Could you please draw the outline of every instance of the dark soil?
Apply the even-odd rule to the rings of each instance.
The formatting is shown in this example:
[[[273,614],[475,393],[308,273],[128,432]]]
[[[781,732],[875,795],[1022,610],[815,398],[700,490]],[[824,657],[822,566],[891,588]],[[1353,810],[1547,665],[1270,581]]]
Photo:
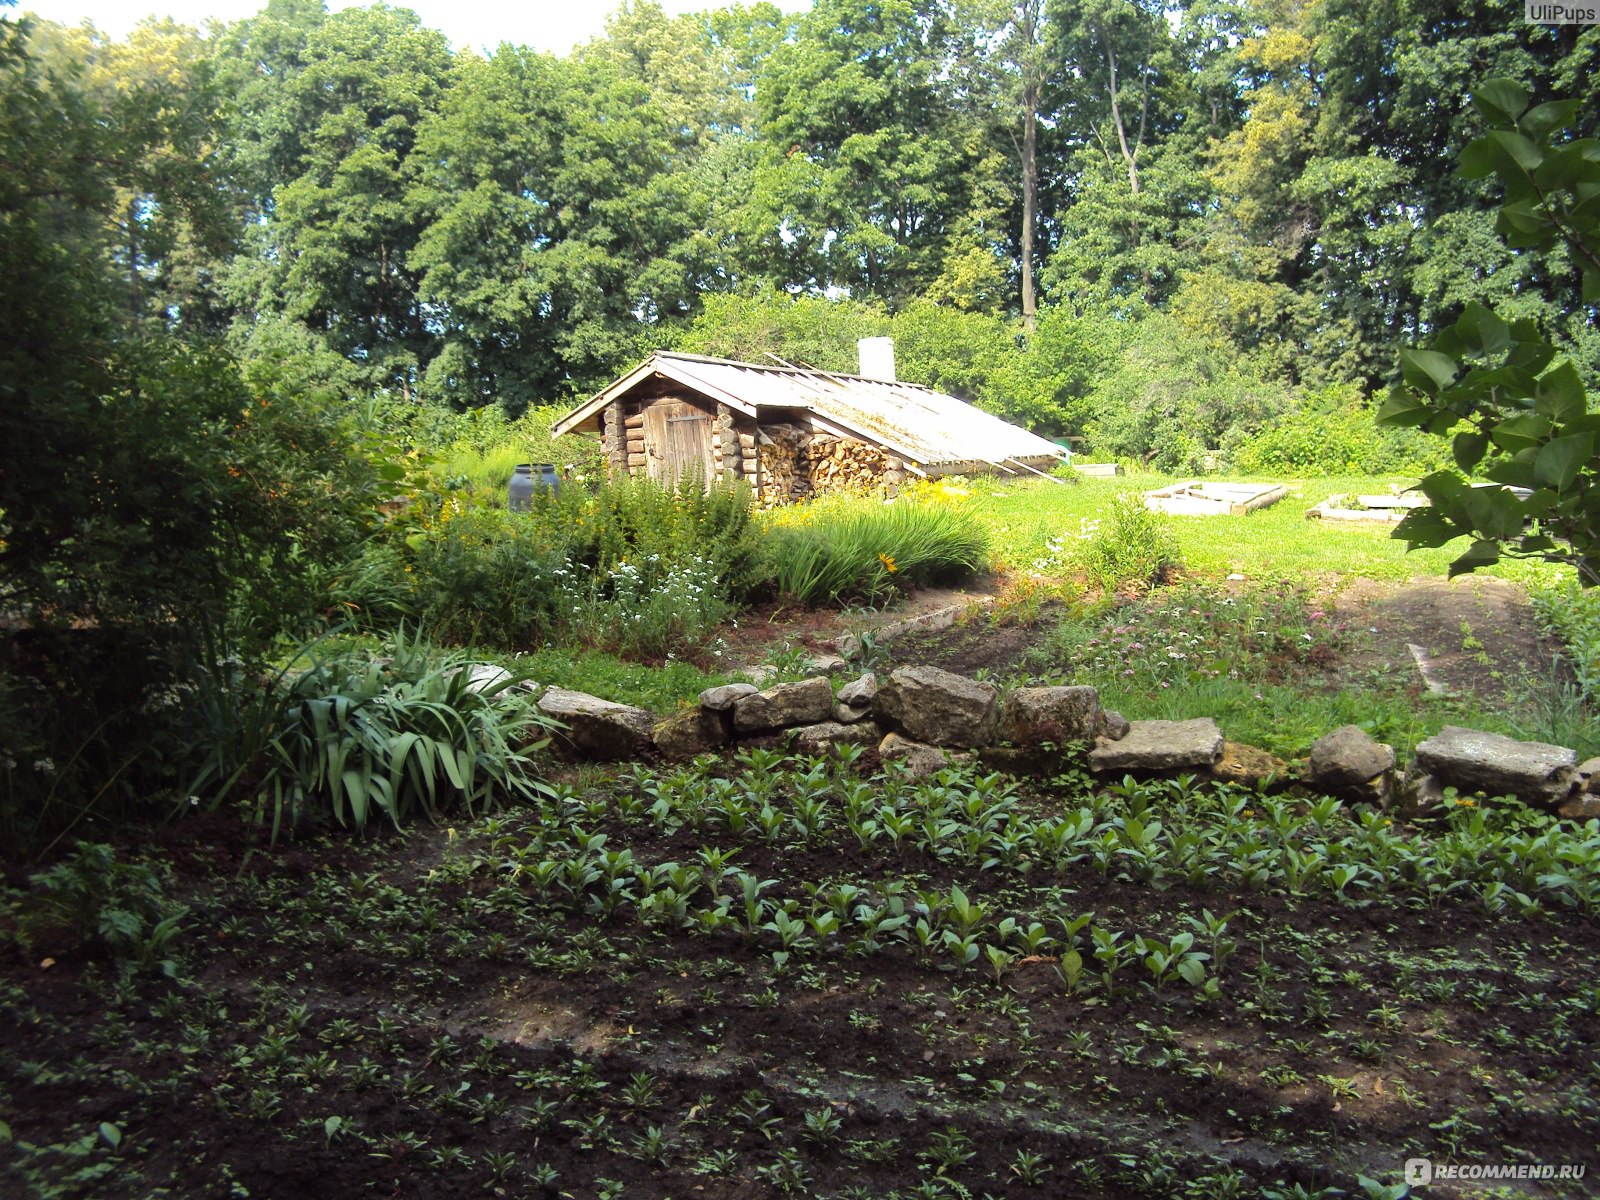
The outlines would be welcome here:
[[[947,1195],[1127,1197],[1258,1195],[1264,1185],[1355,1188],[1355,1174],[1392,1179],[1408,1156],[1564,1163],[1592,1158],[1600,1053],[1600,931],[1592,917],[1494,918],[1472,903],[1342,905],[1261,892],[1141,884],[1077,869],[1058,879],[988,874],[835,836],[809,845],[657,827],[598,807],[570,820],[646,864],[695,862],[703,845],[737,849],[737,865],[807,910],[806,881],[908,879],[915,888],[965,887],[972,896],[1044,919],[1091,909],[1106,926],[1171,936],[1183,915],[1229,914],[1237,947],[1210,1002],[1183,988],[1069,995],[1050,956],[1020,961],[998,985],[976,965],[957,973],[895,947],[779,957],[775,935],[705,934],[646,923],[627,905],[611,918],[541,901],[510,872],[522,849],[554,831],[516,813],[459,829],[272,848],[227,821],[178,827],[135,850],[173,864],[170,892],[192,904],[177,983],[144,970],[123,981],[93,941],[48,940],[6,963],[0,1041],[0,1114],[15,1141],[0,1158],[8,1195],[301,1197],[310,1195],[719,1197]],[[596,781],[598,796],[658,794]],[[1048,789],[1027,804],[1042,813],[1062,802]],[[1529,1195],[1584,1193],[1532,1185]]]
[[[1421,579],[1400,587],[1355,579],[1334,595],[1332,605],[1371,630],[1372,642],[1349,664],[1353,669],[1372,668],[1388,671],[1418,671],[1412,645],[1420,649],[1430,677],[1452,694],[1473,696],[1486,703],[1503,702],[1507,692],[1565,677],[1557,661],[1561,644],[1541,631],[1524,590],[1506,581],[1486,576],[1455,580]]]
[[[1489,913],[1474,892],[1392,896],[1357,906],[1228,884],[1144,883],[1075,866],[1058,875],[1027,862],[1004,869],[852,838],[839,827],[810,841],[793,834],[793,794],[779,795],[774,835],[697,823],[696,806],[715,784],[672,773],[609,776],[590,769],[570,777],[563,811],[523,811],[410,834],[310,837],[276,846],[233,818],[209,816],[127,837],[122,860],[157,864],[166,896],[189,906],[171,980],[152,962],[120,970],[88,921],[47,914],[16,871],[0,974],[0,1196],[702,1197],[1217,1197],[1360,1192],[1359,1175],[1393,1182],[1407,1160],[1588,1165],[1585,1183],[1527,1182],[1509,1196],[1591,1195],[1600,1100],[1600,929],[1593,912]],[[872,900],[886,887],[965,893],[1059,934],[1059,919],[1090,911],[1102,927],[1167,938],[1209,914],[1228,917],[1234,948],[1211,1000],[1185,986],[1068,992],[1051,953],[1021,959],[1000,978],[858,932],[785,952],[775,926],[707,931],[645,916],[626,898],[608,915],[589,884],[580,903],[531,885],[528,869],[552,856],[570,868],[574,839],[598,835],[637,866],[698,865],[703,851],[729,850],[768,900],[814,916],[816,889],[854,883]],[[1492,704],[1515,672],[1545,669],[1551,653],[1519,597],[1493,581],[1394,588],[1355,583],[1327,601],[1370,633],[1333,671],[1416,672],[1408,644],[1422,645],[1440,677]],[[1002,677],[1062,614],[998,622],[977,608],[945,631],[890,641],[895,658]],[[743,626],[751,650],[794,641],[823,651],[839,624],[775,612]],[[1074,810],[1085,784],[1069,773],[1024,798],[1034,817]],[[669,798],[687,816],[657,823],[646,810]],[[763,765],[741,776],[729,765],[727,786],[760,787]],[[715,893],[697,887],[689,912],[710,909]],[[835,807],[848,785],[841,775],[824,792]],[[1436,1183],[1429,1196],[1482,1195]],[[941,595],[919,612],[972,601]]]

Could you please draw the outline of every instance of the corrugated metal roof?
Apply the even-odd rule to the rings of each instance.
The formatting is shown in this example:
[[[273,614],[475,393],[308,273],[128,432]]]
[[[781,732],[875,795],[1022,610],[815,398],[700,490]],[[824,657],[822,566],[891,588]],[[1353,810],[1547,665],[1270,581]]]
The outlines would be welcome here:
[[[1035,466],[1064,456],[1059,446],[956,398],[919,385],[832,374],[786,365],[769,366],[660,351],[555,424],[555,434],[595,428],[599,410],[656,373],[727,403],[747,414],[756,409],[804,410],[923,468],[945,468],[965,464],[1021,462]]]

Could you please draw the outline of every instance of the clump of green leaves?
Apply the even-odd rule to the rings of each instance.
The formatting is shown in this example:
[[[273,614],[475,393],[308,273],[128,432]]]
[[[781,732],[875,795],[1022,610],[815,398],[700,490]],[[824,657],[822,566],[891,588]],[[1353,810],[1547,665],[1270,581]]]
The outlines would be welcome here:
[[[1182,557],[1170,520],[1165,516],[1146,507],[1141,496],[1132,492],[1113,497],[1108,513],[1097,530],[1087,539],[1080,552],[1081,565],[1090,578],[1109,594],[1121,591],[1143,592],[1168,581],[1182,568]]]
[[[202,698],[204,760],[190,791],[209,797],[213,806],[240,795],[263,821],[269,814],[275,836],[286,818],[292,823],[318,812],[361,829],[373,816],[387,816],[396,826],[420,814],[431,818],[458,804],[473,814],[508,796],[528,797],[545,790],[534,771],[534,758],[551,724],[510,676],[488,682],[476,678],[465,655],[440,651],[403,632],[393,640],[390,657],[377,658],[358,650],[332,652],[313,642],[272,680],[254,688],[239,681],[209,688]]]
[[[778,525],[772,530],[771,563],[779,593],[808,604],[850,600],[880,601],[907,585],[957,581],[984,568],[990,554],[987,536],[977,519],[963,506],[945,503],[921,503],[905,499],[887,504],[862,499],[818,507],[802,520]]]
[[[1571,563],[1586,587],[1600,584],[1600,417],[1590,412],[1583,380],[1570,361],[1555,362],[1556,349],[1531,319],[1508,322],[1475,301],[1427,347],[1401,351],[1402,380],[1379,411],[1379,424],[1423,429],[1438,436],[1451,435],[1456,469],[1434,472],[1418,484],[1432,506],[1411,512],[1393,533],[1411,546],[1439,546],[1464,535],[1473,542],[1450,566],[1451,576],[1493,564],[1505,555]],[[1474,103],[1491,130],[1462,150],[1460,170],[1468,178],[1498,177],[1506,192],[1496,227],[1510,248],[1532,250],[1566,243],[1582,275],[1584,301],[1600,300],[1600,140],[1566,138],[1581,108],[1577,100],[1532,105],[1527,89],[1509,79],[1493,79],[1474,94]],[[1491,482],[1471,487],[1473,474]]]
[[[189,909],[166,896],[163,877],[151,864],[122,862],[111,845],[78,841],[72,855],[30,879],[37,892],[20,903],[17,938],[30,950],[43,949],[60,953],[95,939],[127,973],[158,968],[168,977],[177,973],[169,948],[181,933],[181,922]]]

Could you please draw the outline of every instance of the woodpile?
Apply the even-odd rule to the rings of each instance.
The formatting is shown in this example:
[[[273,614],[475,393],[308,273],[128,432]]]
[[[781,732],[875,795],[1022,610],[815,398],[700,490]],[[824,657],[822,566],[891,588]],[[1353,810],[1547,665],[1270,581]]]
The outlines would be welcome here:
[[[759,501],[763,507],[775,507],[793,502],[810,495],[811,487],[806,465],[808,457],[807,445],[812,436],[806,431],[793,425],[772,425],[761,431],[764,435],[758,448],[759,478]]]
[[[888,474],[899,465],[879,449],[861,441],[825,435],[818,435],[812,438],[807,448],[807,472],[811,491],[819,492],[844,490],[862,492],[880,489],[888,483]]]
[[[859,493],[886,490],[892,495],[904,480],[904,464],[876,447],[855,439],[816,433],[798,424],[780,423],[758,427],[739,417],[727,405],[718,405],[709,434],[712,471],[729,482],[742,479],[751,486],[761,507],[769,508],[804,500],[815,494],[842,490]],[[651,458],[644,411],[632,411],[619,402],[606,407],[601,418],[603,449],[614,471],[637,475],[648,473]]]

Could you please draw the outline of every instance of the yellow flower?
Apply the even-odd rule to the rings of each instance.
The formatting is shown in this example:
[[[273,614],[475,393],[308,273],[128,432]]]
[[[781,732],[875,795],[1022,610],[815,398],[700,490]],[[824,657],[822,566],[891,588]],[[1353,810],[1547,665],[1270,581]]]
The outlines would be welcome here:
[[[888,573],[895,573],[898,569],[893,557],[883,553],[879,553],[878,558]]]

